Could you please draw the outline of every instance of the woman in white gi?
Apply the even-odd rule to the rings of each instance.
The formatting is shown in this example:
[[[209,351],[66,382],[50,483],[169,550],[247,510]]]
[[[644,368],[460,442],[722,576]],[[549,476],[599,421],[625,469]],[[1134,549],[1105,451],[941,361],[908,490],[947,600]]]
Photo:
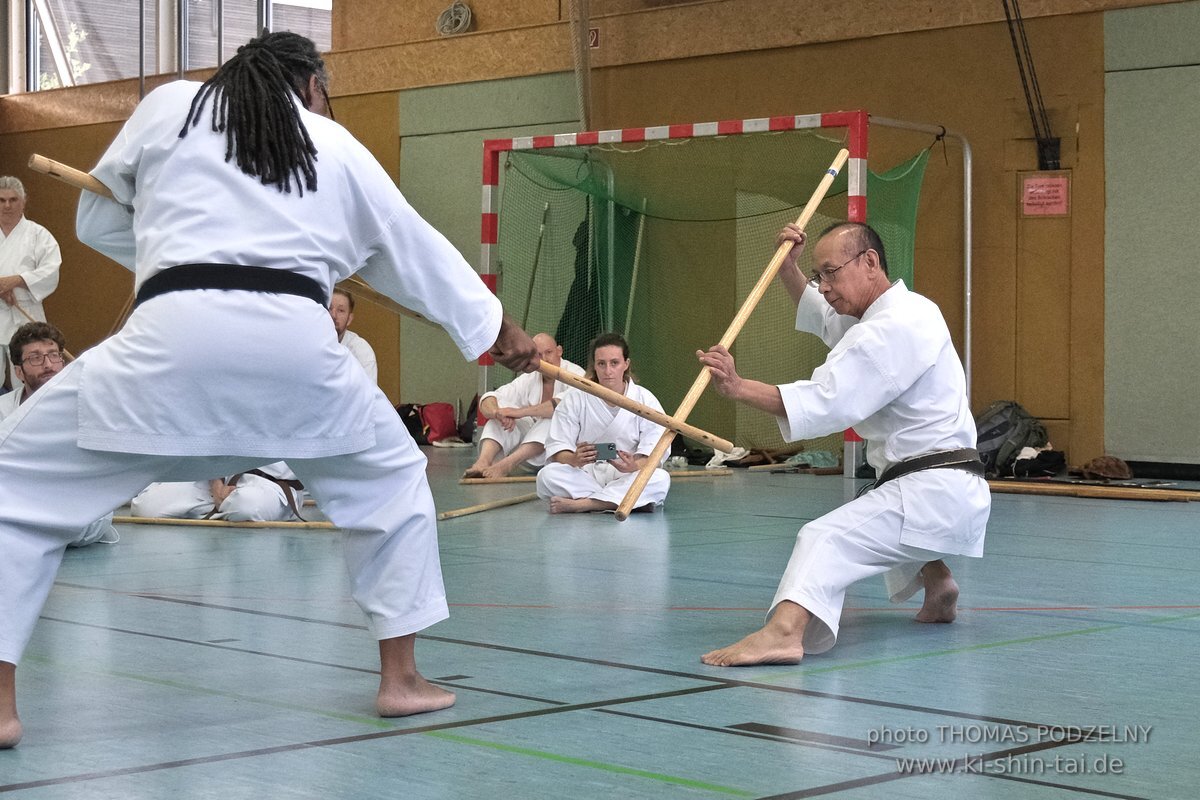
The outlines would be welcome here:
[[[964,373],[942,315],[933,303],[888,278],[882,241],[869,226],[848,222],[829,228],[814,247],[815,272],[810,281],[796,266],[806,235],[791,225],[779,237],[796,243],[780,271],[781,279],[797,306],[796,328],[819,335],[833,349],[809,379],[779,387],[740,378],[729,352],[719,345],[697,356],[709,368],[718,393],[776,415],[783,436],[790,441],[826,435],[852,427],[868,441],[867,459],[881,477],[867,494],[802,527],[764,627],[734,644],[702,655],[702,663],[720,666],[799,662],[805,653],[822,653],[835,644],[846,588],[858,580],[884,572],[892,602],[901,602],[923,587],[925,600],[916,618],[921,622],[952,622],[956,615],[958,588],[942,555],[981,557],[991,498],[975,448],[977,432],[967,403]]]
[[[576,390],[568,390],[554,411],[545,450],[547,462],[537,475],[537,495],[550,501],[550,513],[565,513],[615,510],[664,432],[664,428],[629,411],[608,404],[592,395]],[[588,378],[643,405],[662,411],[659,401],[649,390],[635,384],[631,376],[628,344],[620,334],[606,333],[596,338],[591,345],[592,365]],[[655,469],[641,497],[643,503],[635,510],[650,511],[664,502],[670,486],[670,476],[660,467]],[[615,458],[599,459],[597,444],[615,444]]]
[[[326,72],[312,41],[291,33],[268,33],[246,44],[203,85],[181,81],[160,86],[141,102],[92,172],[116,197],[115,201],[84,193],[76,222],[80,239],[134,270],[139,302],[121,332],[80,356],[0,426],[0,699],[0,747],[12,747],[22,735],[15,702],[15,665],[25,649],[68,542],[77,531],[154,481],[207,479],[285,459],[330,519],[341,528],[352,592],[380,646],[381,678],[375,706],[384,717],[444,709],[455,696],[425,681],[415,668],[414,633],[448,616],[437,549],[434,507],[424,472],[426,461],[385,396],[337,339],[327,307],[333,284],[357,271],[377,290],[443,326],[468,360],[490,348],[499,361],[520,372],[536,365],[532,340],[503,314],[498,302],[450,243],[415,213],[374,158],[348,132],[327,117]]]
[[[18,328],[29,320],[46,321],[43,301],[58,287],[61,253],[58,243],[46,228],[25,218],[24,213],[27,197],[21,180],[11,176],[0,176],[0,357],[4,357],[0,367],[10,374],[7,344]]]

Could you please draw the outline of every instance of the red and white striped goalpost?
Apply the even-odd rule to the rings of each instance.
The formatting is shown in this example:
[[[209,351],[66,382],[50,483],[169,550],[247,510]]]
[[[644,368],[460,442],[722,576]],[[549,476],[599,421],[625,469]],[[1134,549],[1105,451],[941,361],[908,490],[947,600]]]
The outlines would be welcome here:
[[[869,115],[864,109],[818,114],[783,116],[557,134],[485,140],[483,158],[480,273],[483,279],[493,292],[497,291],[498,226],[500,165],[501,154],[508,151],[605,144],[625,144],[659,140],[725,136],[819,128],[845,128],[849,157],[846,168],[848,184],[847,221],[866,223],[867,217],[867,166]],[[843,464],[845,477],[852,477],[861,459],[862,439],[852,429],[845,432]],[[481,367],[480,393],[487,391],[488,369],[495,361],[486,353],[478,359]]]

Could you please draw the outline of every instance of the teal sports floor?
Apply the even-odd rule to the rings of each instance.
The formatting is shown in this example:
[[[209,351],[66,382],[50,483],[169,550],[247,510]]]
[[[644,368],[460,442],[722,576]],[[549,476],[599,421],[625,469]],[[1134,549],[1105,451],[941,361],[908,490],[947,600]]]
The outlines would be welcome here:
[[[1192,685],[1200,652],[1200,504],[995,495],[985,558],[949,560],[962,589],[959,620],[950,626],[914,623],[919,600],[892,607],[878,578],[852,587],[837,647],[796,666],[723,669],[700,665],[699,654],[732,642],[760,625],[800,525],[842,502],[854,483],[835,477],[737,471],[733,476],[676,480],[664,511],[618,522],[610,515],[550,516],[538,501],[441,522],[439,543],[452,617],[421,634],[416,651],[423,674],[458,693],[454,708],[393,721],[373,715],[378,653],[349,594],[337,534],[329,531],[121,525],[121,543],[69,551],[17,679],[25,740],[0,756],[0,795],[25,800],[76,798],[175,800],[186,798],[886,798],[1195,798],[1200,727]],[[439,511],[534,491],[530,484],[463,486],[456,482],[472,451],[426,448]]]

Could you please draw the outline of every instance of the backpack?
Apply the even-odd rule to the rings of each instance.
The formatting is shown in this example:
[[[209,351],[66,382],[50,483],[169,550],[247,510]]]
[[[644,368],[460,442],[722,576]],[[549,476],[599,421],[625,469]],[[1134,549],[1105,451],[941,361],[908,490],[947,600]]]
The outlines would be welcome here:
[[[1048,438],[1044,425],[1015,401],[995,401],[976,418],[978,452],[988,477],[1011,476],[1016,457],[1024,447],[1040,448],[1047,444]]]
[[[431,443],[458,436],[458,429],[454,408],[450,403],[442,402],[434,402],[420,406],[419,412],[427,441]]]

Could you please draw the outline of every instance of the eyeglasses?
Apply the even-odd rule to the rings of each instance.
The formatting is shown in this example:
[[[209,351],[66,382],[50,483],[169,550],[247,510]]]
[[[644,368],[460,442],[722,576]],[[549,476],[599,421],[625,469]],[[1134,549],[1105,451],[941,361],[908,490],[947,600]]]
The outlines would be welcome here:
[[[808,279],[808,284],[814,288],[819,288],[821,281],[831,284],[836,280],[835,274],[846,266],[864,255],[871,248],[867,248],[859,252],[855,255],[839,266],[827,269],[816,270]]]
[[[41,366],[47,361],[53,364],[63,363],[64,358],[62,352],[53,352],[44,354],[38,353],[30,354],[22,359],[21,364],[37,367]]]

